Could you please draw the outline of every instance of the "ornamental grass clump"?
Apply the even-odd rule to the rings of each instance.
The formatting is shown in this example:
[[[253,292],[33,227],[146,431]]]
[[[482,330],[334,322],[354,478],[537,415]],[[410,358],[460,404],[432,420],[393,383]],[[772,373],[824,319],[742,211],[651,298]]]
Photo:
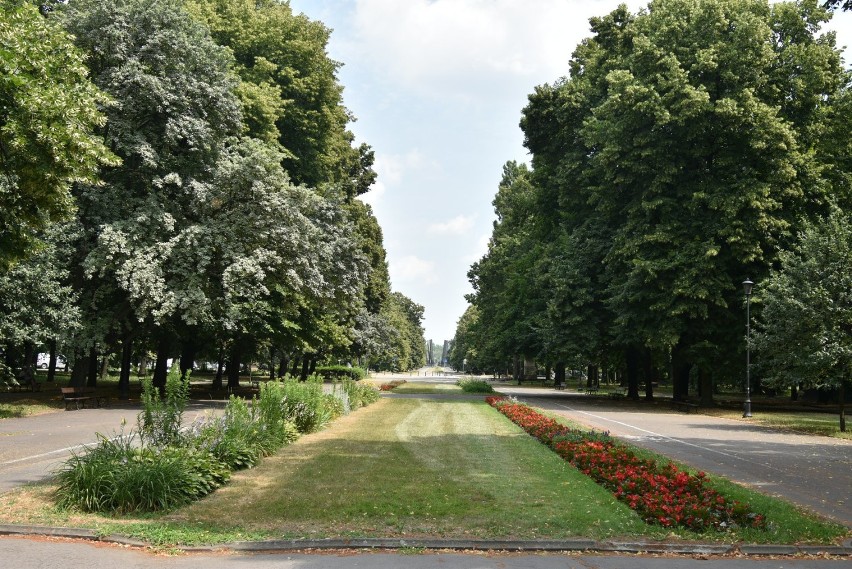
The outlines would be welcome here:
[[[186,504],[211,492],[229,479],[230,473],[228,467],[208,454],[191,448],[171,447],[139,447],[134,445],[133,433],[109,439],[99,435],[97,445],[84,454],[75,454],[67,461],[64,469],[57,475],[58,487],[56,491],[57,505],[62,508],[77,507],[84,511],[125,513],[167,510]]]
[[[646,523],[670,527],[679,526],[699,533],[710,529],[721,531],[742,527],[763,529],[767,526],[764,516],[751,511],[747,505],[726,498],[705,484],[706,476],[702,471],[692,476],[671,463],[660,465],[656,461],[640,458],[631,449],[617,443],[605,433],[592,433],[566,428],[553,419],[544,416],[527,406],[501,397],[489,397],[486,401],[531,435],[547,445],[564,459],[613,493],[615,497],[637,512]]]

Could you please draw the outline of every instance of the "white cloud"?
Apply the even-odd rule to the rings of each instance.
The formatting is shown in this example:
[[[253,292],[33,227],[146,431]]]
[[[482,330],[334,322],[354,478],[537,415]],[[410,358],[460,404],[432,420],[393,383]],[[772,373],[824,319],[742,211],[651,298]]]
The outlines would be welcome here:
[[[435,282],[436,278],[435,263],[418,257],[413,255],[407,255],[394,260],[390,263],[389,268],[392,283],[405,282],[417,280],[427,283]]]
[[[467,265],[469,265],[482,259],[482,258],[488,251],[488,246],[491,238],[491,234],[482,234],[477,241],[475,245],[475,250],[471,253],[462,257],[462,261]]]
[[[494,86],[493,96],[500,95],[500,89],[520,78],[527,91],[536,82],[549,82],[567,73],[567,63],[579,39],[589,36],[588,18],[613,9],[607,2],[556,0],[379,0],[358,0],[355,12],[354,36],[349,46],[355,56],[365,58],[394,83],[400,82],[434,95],[458,95],[474,99],[481,97],[483,83]]]
[[[477,216],[475,215],[470,216],[460,215],[447,221],[434,223],[428,226],[428,232],[432,234],[447,235],[463,235],[469,232],[473,226]]]
[[[377,180],[366,194],[361,195],[358,199],[367,204],[375,208],[376,204],[380,202],[386,192],[386,186],[381,180]]]

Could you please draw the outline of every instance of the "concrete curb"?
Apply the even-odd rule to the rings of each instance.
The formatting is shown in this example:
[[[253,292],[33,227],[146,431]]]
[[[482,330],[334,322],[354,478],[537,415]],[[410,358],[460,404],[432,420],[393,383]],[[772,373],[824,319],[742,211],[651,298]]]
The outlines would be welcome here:
[[[548,540],[486,540],[367,538],[347,539],[312,539],[272,540],[253,542],[235,542],[213,545],[179,547],[184,551],[202,553],[206,552],[229,551],[251,553],[300,550],[377,549],[477,550],[572,552],[646,553],[692,555],[715,555],[738,554],[748,556],[790,556],[799,555],[820,556],[827,555],[852,557],[852,540],[845,540],[842,545],[726,544],[702,543],[673,543],[632,541],[599,541],[588,539]],[[92,530],[59,527],[0,524],[0,535],[33,535],[82,539],[146,548],[150,543],[119,535],[103,536]]]

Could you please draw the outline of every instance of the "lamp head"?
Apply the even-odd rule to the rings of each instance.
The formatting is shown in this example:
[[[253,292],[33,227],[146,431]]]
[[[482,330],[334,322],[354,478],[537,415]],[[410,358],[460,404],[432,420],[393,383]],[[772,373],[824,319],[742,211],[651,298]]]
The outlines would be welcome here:
[[[747,278],[742,284],[743,286],[744,292],[746,296],[750,296],[751,295],[754,282]]]

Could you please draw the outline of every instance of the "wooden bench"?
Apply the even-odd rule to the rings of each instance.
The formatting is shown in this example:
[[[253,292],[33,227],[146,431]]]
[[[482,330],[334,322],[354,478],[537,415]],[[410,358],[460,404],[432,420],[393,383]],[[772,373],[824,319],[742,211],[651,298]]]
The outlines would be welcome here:
[[[591,386],[593,387],[586,387],[584,390],[585,393],[589,395],[593,395],[598,393],[599,392],[599,388],[595,386]]]
[[[60,387],[65,405],[65,409],[68,410],[73,402],[75,409],[85,408],[87,401],[93,401],[97,408],[108,403],[108,397],[104,395],[98,394],[94,387]]]
[[[697,411],[699,407],[696,403],[693,403],[688,401],[672,400],[672,407],[677,410],[683,411],[689,413],[693,411]]]
[[[81,403],[84,409],[86,401],[92,400],[93,397],[86,395],[82,388],[76,387],[62,387],[60,388],[65,406],[65,411],[69,410],[72,403],[74,404],[75,408],[79,410]]]

